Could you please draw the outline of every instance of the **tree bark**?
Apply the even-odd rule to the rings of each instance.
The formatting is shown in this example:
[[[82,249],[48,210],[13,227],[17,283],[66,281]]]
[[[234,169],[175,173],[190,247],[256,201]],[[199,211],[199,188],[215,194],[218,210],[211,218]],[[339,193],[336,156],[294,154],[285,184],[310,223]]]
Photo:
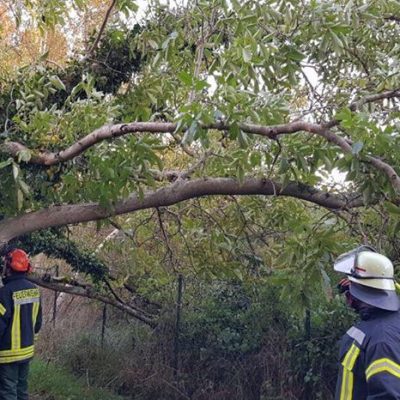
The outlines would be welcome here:
[[[203,178],[194,180],[179,180],[169,185],[156,190],[147,192],[142,198],[135,194],[117,203],[111,208],[107,209],[96,203],[90,203],[54,206],[4,220],[0,224],[0,246],[17,237],[34,231],[47,228],[103,219],[115,215],[123,214],[143,209],[172,205],[186,200],[205,196],[226,195],[253,195],[286,196],[297,198],[334,210],[341,210],[364,206],[363,199],[356,195],[342,196],[321,191],[312,187],[295,182],[290,183],[283,188],[280,184],[266,178],[248,178],[241,182],[231,178]]]
[[[134,122],[125,124],[106,125],[94,131],[70,146],[68,148],[57,153],[44,151],[40,152],[33,151],[22,144],[17,142],[6,142],[1,147],[2,152],[10,155],[15,158],[20,151],[27,150],[31,152],[31,156],[30,163],[48,166],[54,165],[71,160],[96,144],[107,139],[111,139],[128,134],[137,133],[175,133],[178,124],[165,122]],[[239,124],[240,129],[245,133],[264,136],[274,140],[280,135],[284,135],[291,134],[303,131],[323,137],[329,142],[339,146],[344,153],[352,153],[352,143],[328,129],[340,123],[334,120],[326,124],[318,124],[301,121],[296,121],[285,124],[272,126],[265,126],[245,123]],[[397,193],[400,194],[400,178],[393,167],[378,158],[368,155],[365,157],[376,168],[388,176],[390,182]],[[225,131],[230,129],[230,125],[223,123],[214,123],[216,124],[205,125],[201,128]],[[384,97],[376,95],[375,97],[371,96],[372,100],[367,98],[362,101],[360,99],[359,104],[365,104],[372,101],[376,98],[380,99],[385,98],[394,98],[400,96],[399,91],[395,90],[392,97],[388,95]]]

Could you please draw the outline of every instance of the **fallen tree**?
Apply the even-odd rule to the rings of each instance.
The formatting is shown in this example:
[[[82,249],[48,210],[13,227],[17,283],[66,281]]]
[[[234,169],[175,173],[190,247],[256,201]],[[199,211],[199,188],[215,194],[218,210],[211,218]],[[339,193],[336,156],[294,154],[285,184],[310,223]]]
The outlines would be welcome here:
[[[155,249],[147,245],[150,240],[163,244],[170,272],[182,267],[182,245],[190,254],[191,246],[186,240],[208,233],[211,247],[220,245],[221,235],[234,242],[226,244],[231,258],[243,263],[247,256],[255,263],[287,250],[288,264],[295,265],[290,244],[311,239],[300,236],[311,228],[310,236],[329,237],[326,243],[317,243],[316,248],[336,244],[334,224],[365,242],[376,241],[381,248],[387,242],[391,251],[396,254],[400,196],[398,114],[400,91],[397,56],[393,51],[400,33],[391,4],[369,4],[364,8],[351,4],[310,4],[284,9],[278,4],[227,3],[215,1],[171,10],[161,5],[147,22],[128,30],[118,14],[119,5],[112,1],[86,54],[63,65],[45,55],[35,65],[10,72],[2,87],[0,120],[4,127],[0,147],[0,183],[5,189],[0,194],[0,246],[41,230],[95,221],[106,224],[112,216],[127,215],[137,222],[136,231],[142,225],[151,225],[152,235],[133,239],[138,253],[144,247],[150,254]],[[263,220],[263,228],[257,225],[263,216],[258,207],[264,207],[272,221],[278,215],[277,232],[270,233],[284,240],[278,250],[272,250],[278,243],[262,236],[270,222]],[[320,265],[329,258],[328,249],[323,255],[306,248],[295,249]],[[181,220],[193,215],[205,225],[202,229],[186,228]],[[248,217],[242,204],[255,196],[268,199],[267,203],[251,204]],[[225,227],[229,218],[240,223],[241,231],[232,235]],[[235,254],[237,241],[247,242],[250,254]],[[92,270],[94,280],[103,277],[107,267]],[[201,206],[199,199],[211,202],[210,210]],[[265,246],[270,253],[260,255],[259,246]],[[154,215],[140,219],[150,209],[156,210]],[[308,215],[298,220],[292,210]],[[282,212],[280,199],[284,199],[288,209]],[[26,8],[26,18],[36,19]],[[207,231],[210,224],[219,232]],[[214,215],[222,212],[221,223]],[[205,251],[204,243],[194,244]],[[183,211],[185,204],[194,211]],[[180,241],[174,244],[172,237],[179,237]]]

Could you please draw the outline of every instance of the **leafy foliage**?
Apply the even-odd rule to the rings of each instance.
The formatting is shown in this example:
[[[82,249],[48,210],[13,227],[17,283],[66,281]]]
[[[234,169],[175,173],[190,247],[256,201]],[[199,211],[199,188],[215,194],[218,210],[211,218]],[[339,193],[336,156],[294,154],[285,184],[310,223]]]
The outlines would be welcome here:
[[[278,189],[271,198],[225,196],[217,199],[197,199],[150,213],[141,211],[118,223],[131,234],[129,239],[111,242],[99,256],[116,269],[120,286],[134,282],[140,292],[169,301],[176,274],[209,282],[218,279],[236,279],[241,282],[262,284],[269,278],[282,288],[280,294],[292,300],[299,315],[325,295],[331,298],[330,265],[333,257],[360,242],[369,242],[398,262],[399,200],[392,180],[400,170],[398,92],[400,85],[398,50],[398,4],[394,1],[367,1],[361,5],[352,1],[310,2],[206,1],[190,2],[184,6],[169,7],[157,1],[151,2],[143,20],[134,25],[127,24],[136,7],[131,0],[118,1],[105,31],[89,32],[85,25],[79,33],[87,39],[84,45],[71,41],[67,60],[52,60],[49,54],[38,54],[34,62],[6,73],[1,81],[0,116],[3,143],[19,142],[25,149],[13,155],[1,153],[0,184],[8,189],[0,193],[0,213],[4,219],[63,203],[72,204],[95,202],[111,213],[119,202],[136,195],[140,201],[155,190],[195,178],[211,179],[229,177],[242,184],[247,177],[271,180]],[[26,33],[25,19],[43,33],[49,33],[75,12],[79,17],[96,8],[88,1],[65,2],[54,0],[41,10],[36,2],[25,2],[17,26]],[[63,256],[98,280],[106,270],[102,262],[67,251],[63,239],[37,237],[31,239],[31,245],[48,251],[45,244],[55,242],[53,255]],[[51,166],[33,162],[38,156],[52,154],[56,159],[67,146],[81,146],[88,134],[99,135],[98,127],[118,124],[120,131],[64,162]],[[301,191],[315,193],[317,189],[343,199],[343,208],[332,212],[296,199],[278,198],[293,181]],[[138,132],[122,134],[128,122],[176,123],[175,132]],[[278,135],[276,126],[295,121],[318,125],[320,130],[288,131]],[[244,123],[263,126],[263,135],[244,130]],[[354,199],[363,199],[364,206],[354,210],[347,206]],[[10,51],[9,36],[4,29],[2,44]]]
[[[254,177],[274,185],[274,196],[226,196],[198,198],[166,207],[151,202],[153,209],[71,229],[75,245],[63,231],[48,230],[19,239],[32,254],[42,253],[67,260],[75,270],[91,276],[98,288],[111,271],[114,294],[131,303],[133,295],[162,304],[164,311],[155,335],[144,334],[137,339],[143,346],[131,344],[131,332],[109,344],[109,364],[104,366],[103,351],[84,335],[65,348],[69,363],[79,374],[91,368],[122,392],[129,393],[129,381],[140,398],[176,398],[176,388],[191,398],[285,398],[330,399],[332,394],[335,372],[335,342],[353,319],[332,292],[332,258],[362,242],[372,244],[400,265],[400,207],[393,180],[400,173],[399,144],[399,4],[395,1],[380,0],[359,2],[336,0],[328,2],[209,0],[169,6],[158,0],[150,2],[142,20],[134,24],[135,3],[130,0],[118,0],[106,21],[104,3],[83,1],[17,2],[15,14],[6,11],[1,33],[0,121],[2,145],[18,142],[23,150],[11,155],[2,151],[0,157],[0,224],[10,218],[61,204],[98,204],[111,215],[120,201],[133,197],[139,203],[153,194],[177,196],[184,182],[206,182],[227,177],[241,184]],[[174,334],[172,312],[175,308],[178,274],[183,277],[187,287],[183,293],[179,382],[172,376],[171,363]],[[36,161],[42,155],[58,156],[70,146],[81,147],[89,135],[96,136],[102,126],[113,126],[112,134],[66,161],[51,166]],[[124,130],[131,122],[176,123],[174,132],[138,130],[125,135]],[[319,204],[280,196],[294,183],[301,194],[319,194]],[[130,368],[123,378],[108,376],[123,359]],[[343,207],[335,210],[318,206],[332,196],[342,200]],[[57,38],[66,55],[58,56],[51,39]],[[315,128],[302,131],[291,128],[299,121]],[[351,208],[353,199],[362,200],[363,206]],[[90,25],[91,15],[96,15],[97,30]],[[68,25],[72,14],[78,22],[75,28]],[[110,234],[110,224],[118,228],[119,235]],[[276,385],[277,381],[289,383],[285,388]],[[71,350],[79,343],[79,354]],[[255,133],[244,126],[258,127]]]

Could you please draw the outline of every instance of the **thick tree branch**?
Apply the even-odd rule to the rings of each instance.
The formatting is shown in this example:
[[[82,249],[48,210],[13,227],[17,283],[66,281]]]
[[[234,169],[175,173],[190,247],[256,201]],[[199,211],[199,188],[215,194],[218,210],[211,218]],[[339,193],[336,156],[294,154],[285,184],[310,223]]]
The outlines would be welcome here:
[[[400,88],[391,90],[377,94],[374,94],[363,97],[353,102],[349,105],[349,109],[354,112],[361,108],[364,105],[370,103],[375,102],[386,99],[400,98]],[[324,125],[325,128],[329,129],[339,125],[341,120],[334,119]]]
[[[117,203],[110,209],[105,209],[97,203],[91,203],[54,206],[1,221],[0,226],[0,245],[5,243],[14,238],[38,230],[46,228],[103,219],[115,215],[123,214],[139,210],[164,206],[169,206],[193,198],[216,195],[266,195],[289,196],[308,201],[330,209],[346,209],[363,206],[363,201],[359,198],[355,200],[353,196],[349,196],[349,201],[344,197],[334,194],[326,193],[312,187],[295,182],[290,183],[284,187],[272,180],[261,178],[248,178],[241,183],[231,178],[204,178],[185,181],[180,180],[154,191],[149,191],[142,197],[135,195]]]
[[[85,151],[89,148],[102,141],[133,133],[172,133],[177,129],[177,124],[173,123],[159,122],[135,122],[124,124],[106,125],[94,131],[70,146],[68,148],[57,153],[51,152],[36,152],[17,142],[5,142],[2,146],[2,151],[14,157],[21,151],[26,150],[31,151],[31,163],[47,166],[52,166],[73,159]],[[279,135],[296,133],[302,131],[317,134],[323,136],[341,147],[346,145],[345,140],[332,133],[327,134],[327,129],[322,125],[310,123],[302,121],[298,121],[290,123],[272,126],[267,126],[251,124],[240,124],[240,128],[247,133],[265,136],[271,139],[276,139]],[[229,130],[230,125],[222,123],[217,123],[203,126],[204,129],[213,129],[223,131]]]
[[[400,23],[400,16],[393,15],[389,15],[391,16],[384,17],[384,20],[390,21],[394,21],[398,23]]]
[[[106,125],[94,131],[78,141],[66,149],[57,153],[44,152],[40,153],[32,152],[31,163],[49,166],[70,160],[74,158],[92,146],[104,140],[110,139],[132,133],[146,132],[153,133],[172,133],[176,131],[177,125],[174,123],[158,122],[136,122],[126,124]],[[240,124],[240,129],[247,133],[259,135],[267,137],[271,139],[276,139],[280,135],[297,133],[303,131],[323,137],[328,141],[335,144],[341,148],[344,153],[351,153],[352,149],[351,144],[345,139],[341,137],[329,129],[339,122],[334,120],[326,125],[310,123],[303,121],[298,121],[290,123],[272,126],[267,126],[251,124]],[[368,155],[367,159],[379,170],[387,175],[395,190],[400,194],[400,178],[395,171],[390,165],[379,159]],[[368,96],[354,104],[358,107],[359,105],[386,98],[392,98],[400,96],[400,90],[395,90],[375,95]],[[2,145],[2,151],[16,157],[19,151],[30,150],[18,142],[7,142]],[[229,130],[230,126],[224,123],[217,123],[203,126],[204,129],[211,129],[224,131]]]
[[[58,292],[68,293],[69,294],[93,299],[120,309],[129,315],[143,322],[153,328],[155,328],[157,324],[155,320],[143,314],[129,306],[128,304],[120,302],[113,298],[110,298],[99,293],[89,286],[64,284],[46,276],[45,278],[30,275],[29,280],[42,287]]]
[[[399,98],[400,98],[400,89],[395,89],[376,94],[366,96],[357,101],[353,102],[350,106],[350,110],[355,111],[364,105],[370,103],[386,99]]]

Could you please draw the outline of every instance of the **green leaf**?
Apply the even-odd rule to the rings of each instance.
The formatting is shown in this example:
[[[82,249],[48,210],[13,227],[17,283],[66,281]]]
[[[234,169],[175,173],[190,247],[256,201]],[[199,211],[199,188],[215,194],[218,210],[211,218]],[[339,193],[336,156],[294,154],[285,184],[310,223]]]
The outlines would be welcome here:
[[[368,205],[369,204],[371,203],[373,192],[373,187],[372,189],[371,185],[367,185],[365,189],[364,189],[362,193],[364,204]]]
[[[21,179],[19,179],[18,183],[22,191],[25,196],[29,196],[30,192],[31,191],[29,186],[26,183],[26,182]]]
[[[29,149],[25,149],[18,152],[18,163],[23,162],[29,162],[31,158],[31,151]]]
[[[185,145],[190,145],[193,141],[198,128],[198,124],[197,121],[193,120],[191,124],[189,128],[190,129],[187,129],[182,140],[182,143]]]
[[[244,62],[248,63],[250,62],[252,58],[252,54],[251,50],[247,48],[243,48],[242,51],[242,55]]]
[[[285,189],[286,187],[290,182],[290,174],[284,174],[282,175],[281,176],[281,180],[282,178],[281,182],[282,188],[281,190]]]
[[[166,50],[168,47],[171,39],[168,37],[162,44],[162,46],[161,46],[163,50]]]
[[[306,57],[304,54],[295,48],[293,47],[291,47],[288,52],[287,54],[288,58],[294,61],[300,62],[301,61]]]
[[[289,162],[288,162],[287,158],[283,157],[282,157],[280,161],[279,174],[283,174],[287,172],[289,170],[290,166]]]
[[[152,39],[148,39],[147,41],[151,48],[155,50],[157,50],[159,47],[157,42]]]
[[[247,148],[249,145],[249,138],[247,134],[244,131],[240,130],[239,129],[239,133],[238,137],[239,143],[241,148]]]
[[[20,170],[20,169],[18,164],[14,162],[12,163],[12,167],[13,177],[16,182],[19,176]]]
[[[75,86],[73,88],[71,91],[70,98],[72,99],[83,90],[84,90],[84,85],[82,81]]]
[[[400,221],[397,221],[393,228],[393,230],[392,234],[395,236],[397,235],[400,230]]]
[[[195,90],[199,91],[205,88],[211,86],[204,80],[196,80],[195,84],[194,86]]]
[[[353,142],[352,149],[352,154],[354,155],[358,155],[362,149],[364,145],[363,142],[359,141],[354,143]]]
[[[384,205],[387,211],[392,214],[399,215],[400,215],[400,207],[397,206],[392,203],[388,202],[385,202]]]
[[[49,51],[48,49],[47,51],[40,55],[39,59],[37,60],[41,62],[42,62],[48,59]]]
[[[328,300],[332,299],[333,297],[331,282],[331,281],[329,277],[324,268],[321,267],[320,269],[321,273],[323,286],[325,294]]]
[[[241,130],[240,129],[239,125],[235,122],[231,124],[229,128],[229,136],[231,140],[235,140],[237,139],[239,135]]]
[[[179,80],[186,86],[191,86],[193,82],[193,75],[185,71],[181,71],[178,75]]]
[[[352,119],[353,118],[353,114],[351,110],[347,107],[346,107],[342,109],[336,114],[336,119],[340,120],[341,121],[347,121]]]
[[[58,76],[54,75],[49,77],[49,80],[57,89],[66,91],[66,88],[64,84]]]
[[[242,183],[244,179],[244,176],[245,172],[243,166],[239,163],[237,166],[236,171],[236,176],[239,183]]]
[[[330,37],[332,38],[333,44],[336,51],[336,52],[341,53],[344,46],[343,42],[341,40],[336,33],[331,30],[329,30]]]
[[[23,207],[23,202],[24,198],[23,193],[18,187],[17,191],[16,196],[17,194],[17,206],[18,210],[21,210]]]
[[[262,160],[261,154],[258,152],[252,152],[250,156],[250,163],[252,167],[255,167],[260,165]]]
[[[155,95],[150,92],[152,91],[147,91],[147,94],[152,104],[157,104],[157,99]]]
[[[12,164],[13,163],[13,159],[11,157],[6,160],[1,162],[0,163],[0,169],[2,169]]]

